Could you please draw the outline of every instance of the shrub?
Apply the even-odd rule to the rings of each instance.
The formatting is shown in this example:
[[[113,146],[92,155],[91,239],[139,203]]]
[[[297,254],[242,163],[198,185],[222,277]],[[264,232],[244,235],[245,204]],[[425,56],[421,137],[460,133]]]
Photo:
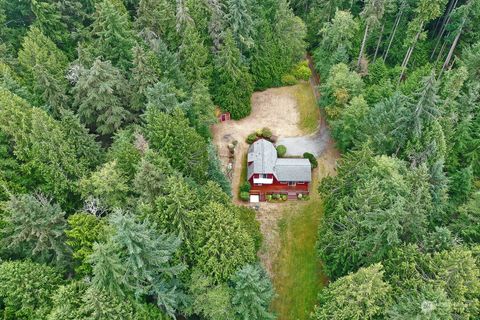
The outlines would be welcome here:
[[[273,200],[274,199],[278,200],[280,197],[280,195],[278,194],[274,194],[273,196]]]
[[[287,195],[281,195],[281,199],[284,201],[288,200],[287,199]]]
[[[257,135],[254,133],[253,133],[249,135],[248,136],[246,140],[247,143],[250,144],[254,143],[257,139]]]
[[[307,62],[306,60],[301,62],[294,68],[293,72],[293,76],[297,79],[300,80],[308,81],[312,74],[312,73],[308,65],[308,60]]]
[[[272,199],[272,195],[270,194],[266,196],[267,200],[267,201],[271,201]]]
[[[250,182],[246,181],[240,186],[240,192],[250,192],[251,188]]]
[[[284,145],[280,145],[276,147],[277,152],[277,156],[281,158],[284,157],[287,151],[287,149]]]
[[[281,79],[282,83],[282,84],[287,85],[294,85],[298,82],[294,75],[290,74],[285,74],[287,75],[283,75]]]
[[[297,195],[297,197],[300,201],[303,197],[303,193],[302,195],[301,193]]]
[[[318,165],[318,164],[317,160],[313,154],[307,152],[303,154],[303,157],[309,160],[311,164],[312,168],[316,168]]]
[[[270,139],[272,136],[273,135],[271,129],[270,129],[266,127],[262,129],[261,136],[266,139]]]
[[[240,192],[240,199],[243,201],[249,201],[250,197],[250,196],[249,192],[242,191],[244,192]]]

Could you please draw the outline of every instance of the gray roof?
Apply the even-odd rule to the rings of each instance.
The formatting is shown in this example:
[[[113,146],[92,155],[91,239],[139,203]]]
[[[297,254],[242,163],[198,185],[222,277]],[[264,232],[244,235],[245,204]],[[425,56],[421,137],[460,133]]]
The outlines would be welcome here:
[[[276,164],[274,170],[276,176],[279,181],[309,182],[312,180],[311,171],[311,165],[309,159],[298,158],[284,158],[280,159],[277,159]]]
[[[248,163],[252,162],[248,167],[248,180],[254,173],[261,174],[272,174],[274,169],[275,164],[277,160],[277,152],[275,148],[272,143],[264,139],[260,139],[253,143],[249,148],[247,158]]]
[[[248,151],[247,162],[251,163],[248,167],[248,172],[247,176],[249,180],[253,174],[274,174],[279,181],[311,182],[311,166],[308,159],[287,158],[277,159],[277,153],[273,144],[267,140],[261,139],[251,145]]]

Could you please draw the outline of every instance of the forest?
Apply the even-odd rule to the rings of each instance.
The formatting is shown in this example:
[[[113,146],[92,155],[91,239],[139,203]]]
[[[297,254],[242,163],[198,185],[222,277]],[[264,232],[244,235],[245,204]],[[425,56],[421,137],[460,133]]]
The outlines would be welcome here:
[[[308,26],[308,42],[322,80],[320,105],[328,119],[336,145],[342,153],[336,176],[323,179],[319,191],[324,200],[325,214],[318,232],[318,255],[331,282],[320,294],[312,319],[479,319],[480,315],[480,98],[480,34],[478,27],[480,20],[480,1],[435,0],[303,1],[292,1],[296,13],[302,17]]]
[[[215,113],[217,106],[237,120],[250,115],[252,92],[294,83],[307,53],[312,57],[321,82],[319,107],[341,154],[336,175],[325,178],[315,192],[321,195],[324,213],[317,235],[317,256],[330,283],[318,293],[318,299],[309,311],[311,319],[478,319],[480,314],[480,29],[480,0],[0,0],[0,317],[5,320],[142,319],[268,320],[278,318],[271,305],[276,296],[272,280],[257,256],[263,240],[255,210],[233,203],[231,185],[222,169],[209,127],[217,121]]]

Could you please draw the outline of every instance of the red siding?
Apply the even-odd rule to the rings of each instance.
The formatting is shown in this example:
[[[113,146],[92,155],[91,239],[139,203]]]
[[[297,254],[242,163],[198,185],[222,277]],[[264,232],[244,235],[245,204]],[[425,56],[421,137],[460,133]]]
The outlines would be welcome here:
[[[259,176],[258,174],[254,174],[249,181],[252,187],[251,188],[250,194],[260,195],[260,200],[265,202],[265,196],[272,193],[279,194],[284,194],[289,195],[289,199],[296,199],[296,196],[298,193],[307,194],[309,193],[309,182],[302,183],[298,183],[294,186],[289,186],[288,183],[281,183],[273,176],[273,184],[264,184],[260,186],[253,185],[253,177],[258,178]],[[273,175],[269,175],[270,178]]]

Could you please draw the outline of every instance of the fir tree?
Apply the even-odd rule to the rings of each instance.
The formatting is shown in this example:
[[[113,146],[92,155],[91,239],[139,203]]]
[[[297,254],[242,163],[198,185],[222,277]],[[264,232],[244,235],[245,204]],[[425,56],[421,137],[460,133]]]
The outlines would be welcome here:
[[[45,319],[52,307],[51,298],[56,289],[62,282],[61,276],[54,268],[41,264],[35,263],[28,261],[9,261],[0,264],[0,298],[3,304],[1,315],[7,319]]]
[[[385,314],[385,308],[389,301],[389,296],[391,289],[390,285],[383,280],[384,271],[381,264],[375,264],[366,268],[362,268],[357,272],[341,278],[334,282],[325,290],[320,294],[319,301],[321,307],[317,307],[313,318],[317,320],[338,319],[374,319]]]
[[[183,269],[182,265],[175,265],[172,259],[180,243],[179,239],[173,236],[157,232],[154,227],[147,221],[137,222],[133,216],[118,211],[110,216],[109,222],[114,231],[105,244],[95,244],[93,253],[90,257],[93,267],[94,276],[92,281],[93,287],[116,296],[121,297],[128,293],[133,293],[138,297],[145,295],[153,295],[159,306],[164,308],[170,316],[173,316],[179,302],[179,292],[176,288],[174,279]]]
[[[255,256],[253,240],[243,227],[238,219],[230,209],[220,204],[212,202],[200,211],[201,222],[195,227],[194,256],[194,261],[197,268],[207,275],[211,276],[216,283],[224,281],[232,276],[235,272],[237,267],[248,263],[253,262]]]
[[[247,67],[242,62],[240,51],[236,46],[231,31],[227,31],[224,43],[220,51],[215,58],[214,86],[214,99],[224,111],[230,112],[233,119],[239,119],[249,115],[251,108],[250,98],[253,91],[253,82]]]
[[[38,105],[47,104],[47,109],[50,109],[53,114],[58,117],[62,109],[68,108],[67,85],[65,75],[68,62],[67,58],[63,52],[57,48],[55,44],[37,28],[32,27],[27,34],[22,43],[22,48],[19,52],[18,61],[24,69],[26,79],[30,82],[31,88],[34,93],[36,98],[34,103]]]
[[[126,70],[132,65],[132,49],[135,45],[135,41],[132,30],[131,22],[126,11],[119,10],[111,0],[104,0],[96,4],[96,10],[94,16],[94,21],[91,27],[90,38],[90,42],[87,47],[88,53],[93,59],[100,57],[104,61],[110,61],[115,67]]]
[[[133,67],[131,71],[130,85],[132,89],[132,96],[131,101],[132,109],[137,112],[144,110],[147,100],[147,90],[154,85],[155,85],[161,76],[160,72],[155,65],[157,62],[154,54],[151,50],[147,50],[138,45],[133,48]]]
[[[152,32],[157,36],[165,40],[171,49],[176,47],[178,40],[178,36],[176,30],[176,11],[175,2],[170,0],[140,0],[137,9],[137,18],[135,22],[136,29],[140,31],[148,31]]]
[[[53,203],[43,195],[24,195],[16,196],[12,195],[5,207],[6,215],[5,219],[6,227],[2,232],[4,236],[3,241],[3,245],[8,247],[26,258],[31,258],[40,262],[52,262],[58,264],[65,264],[68,260],[69,248],[64,244],[65,238],[64,231],[66,228],[66,223],[65,214],[58,204]]]
[[[110,62],[97,59],[91,68],[83,73],[79,79],[74,89],[75,104],[78,108],[78,113],[83,122],[94,129],[99,133],[103,135],[108,135],[114,133],[129,117],[130,113],[125,107],[125,99],[126,81],[118,69],[112,66]]]
[[[247,265],[238,270],[232,278],[234,292],[233,290],[232,302],[233,308],[240,319],[245,319],[260,320],[275,319],[275,316],[268,310],[274,295],[273,287],[266,272],[259,264],[256,265]]]
[[[167,114],[151,108],[147,109],[146,119],[145,134],[149,141],[152,149],[158,151],[158,153],[168,159],[173,168],[177,169],[186,176],[194,178],[198,182],[204,181],[208,168],[208,156],[204,139],[192,128],[188,126],[188,122],[182,111],[176,108],[172,114]]]
[[[184,31],[182,43],[179,49],[179,57],[182,64],[182,68],[186,77],[192,85],[199,82],[204,82],[209,85],[212,72],[212,68],[209,64],[209,53],[193,23],[189,23],[186,27]]]
[[[248,51],[255,45],[253,39],[255,35],[255,24],[252,15],[252,9],[249,0],[227,0],[226,3],[227,10],[226,19],[238,46],[243,55],[247,55]]]

